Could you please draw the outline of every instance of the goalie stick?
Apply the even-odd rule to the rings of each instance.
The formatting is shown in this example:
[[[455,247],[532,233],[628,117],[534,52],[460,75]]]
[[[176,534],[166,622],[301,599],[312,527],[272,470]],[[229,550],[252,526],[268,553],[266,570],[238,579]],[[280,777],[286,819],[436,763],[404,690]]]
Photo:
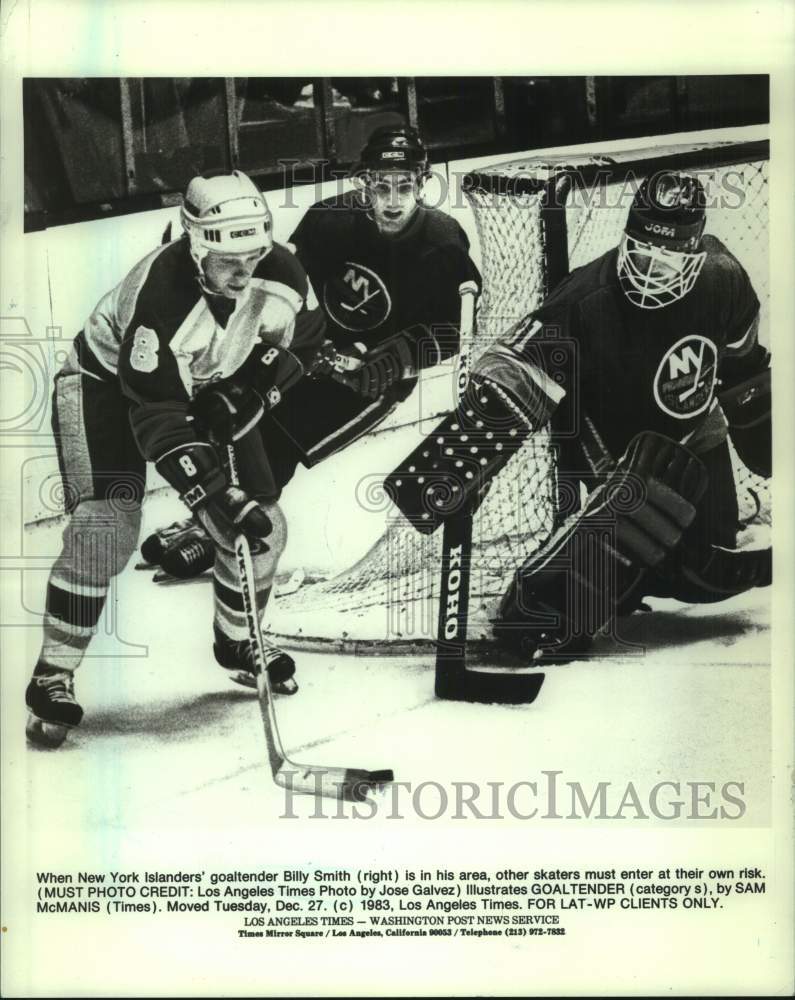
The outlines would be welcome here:
[[[394,780],[393,770],[370,770],[305,764],[292,761],[285,754],[278,729],[273,698],[266,666],[265,647],[255,597],[256,591],[249,539],[242,533],[235,538],[235,551],[240,579],[242,596],[252,652],[257,669],[257,692],[271,773],[275,784],[293,792],[349,801],[365,801],[368,792]],[[231,481],[236,485],[237,475],[233,446],[229,445],[228,452]]]
[[[435,694],[441,699],[489,703],[516,704],[533,702],[542,686],[545,674],[476,670],[466,667],[467,631],[470,581],[473,517],[471,508],[464,507],[444,521],[442,551],[441,580],[435,670]],[[464,282],[459,289],[461,300],[461,343],[457,379],[458,397],[462,396],[469,378],[469,353],[474,330],[474,315],[477,287],[474,282]]]

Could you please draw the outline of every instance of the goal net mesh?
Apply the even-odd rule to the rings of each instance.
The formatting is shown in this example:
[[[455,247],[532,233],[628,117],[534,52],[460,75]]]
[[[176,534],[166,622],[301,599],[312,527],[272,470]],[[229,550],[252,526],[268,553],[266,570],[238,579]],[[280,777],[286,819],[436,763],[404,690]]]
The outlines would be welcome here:
[[[464,190],[475,217],[482,258],[483,287],[471,357],[476,358],[496,337],[537,306],[566,271],[587,263],[618,244],[632,196],[643,177],[662,166],[695,171],[709,191],[725,194],[725,208],[708,210],[707,232],[719,237],[746,268],[761,303],[760,340],[767,343],[769,291],[768,264],[768,167],[766,143],[754,143],[751,149],[727,144],[711,147],[683,146],[621,154],[621,158],[570,158],[564,161],[525,159],[498,164],[465,177]],[[306,586],[273,602],[270,629],[288,643],[392,652],[427,646],[436,634],[442,529],[429,536],[419,534],[380,496],[388,512],[385,533],[362,559],[330,579]],[[506,464],[474,518],[470,610],[470,638],[487,637],[491,617],[517,566],[546,540],[554,527],[556,491],[553,456],[547,432],[536,435]],[[732,448],[742,523],[770,523],[770,483],[748,472]],[[548,199],[554,190],[565,211],[550,212]],[[581,183],[569,183],[575,175]]]

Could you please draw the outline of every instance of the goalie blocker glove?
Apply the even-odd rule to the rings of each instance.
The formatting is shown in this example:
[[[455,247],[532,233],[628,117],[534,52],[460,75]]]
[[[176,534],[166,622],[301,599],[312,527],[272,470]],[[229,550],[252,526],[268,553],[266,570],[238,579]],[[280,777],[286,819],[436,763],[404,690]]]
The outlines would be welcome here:
[[[472,377],[456,411],[442,421],[436,428],[386,479],[384,485],[388,495],[419,532],[431,533],[448,517],[466,507],[474,512],[485,494],[488,485],[531,434],[532,425],[527,413],[501,385],[487,379]]]
[[[214,527],[231,543],[236,533],[242,532],[258,547],[257,551],[268,551],[264,541],[272,531],[272,523],[259,502],[239,487],[227,485],[227,478],[213,446],[205,442],[195,442],[176,447],[156,461],[156,469],[178,492],[182,500],[192,511],[196,510],[210,518]]]
[[[478,359],[457,408],[385,479],[385,491],[419,532],[430,533],[451,515],[465,508],[475,511],[485,495],[490,483],[533,432],[544,425],[566,393],[562,385],[569,381],[574,358],[569,344],[556,345],[554,350],[517,349],[496,345]]]
[[[635,437],[607,480],[589,499],[583,512],[569,519],[541,550],[529,557],[517,573],[501,603],[494,629],[496,639],[512,652],[531,657],[539,653],[551,659],[569,659],[589,648],[593,637],[609,623],[623,604],[633,598],[649,568],[660,570],[667,557],[680,545],[683,534],[696,517],[696,506],[707,488],[708,478],[704,464],[687,448],[654,432],[643,432]]]

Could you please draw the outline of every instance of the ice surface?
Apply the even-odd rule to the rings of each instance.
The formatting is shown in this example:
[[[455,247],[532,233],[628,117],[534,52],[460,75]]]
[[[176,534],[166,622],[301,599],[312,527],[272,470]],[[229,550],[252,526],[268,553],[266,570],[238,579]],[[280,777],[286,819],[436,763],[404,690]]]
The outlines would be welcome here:
[[[741,824],[767,822],[770,758],[769,592],[755,591],[719,605],[686,608],[666,600],[622,623],[622,638],[648,647],[645,655],[619,655],[602,644],[603,658],[547,668],[542,694],[532,706],[503,707],[443,702],[433,699],[433,654],[414,657],[297,653],[300,693],[276,704],[286,752],[303,763],[394,769],[397,780],[413,782],[514,782],[540,780],[543,771],[560,770],[564,778],[591,787],[600,781],[647,788],[659,781],[746,781],[747,812]],[[119,579],[112,604],[116,612],[116,634],[97,634],[77,675],[77,692],[86,712],[84,723],[57,752],[25,748],[23,693],[40,641],[34,612],[42,607],[46,572],[25,574],[24,601],[28,660],[4,647],[7,688],[5,751],[10,764],[23,769],[28,782],[31,829],[47,829],[47,815],[56,817],[60,831],[78,836],[99,830],[168,831],[260,829],[285,811],[284,795],[270,782],[256,696],[230,682],[213,660],[211,649],[212,597],[208,579],[167,587],[153,584],[150,572],[132,569],[132,562]],[[28,535],[29,556],[57,551],[58,525]],[[170,497],[147,502],[145,530],[177,511]],[[315,803],[310,798],[293,807],[296,814],[310,816]]]

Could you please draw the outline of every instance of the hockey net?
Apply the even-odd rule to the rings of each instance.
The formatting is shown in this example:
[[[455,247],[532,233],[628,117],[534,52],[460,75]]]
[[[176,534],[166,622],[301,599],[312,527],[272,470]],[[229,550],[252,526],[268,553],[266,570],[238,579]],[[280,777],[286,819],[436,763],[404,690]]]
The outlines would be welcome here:
[[[726,195],[721,207],[708,210],[707,232],[715,235],[733,252],[748,272],[761,304],[760,339],[767,343],[769,295],[768,258],[768,145],[767,141],[662,147],[598,156],[511,160],[465,176],[463,188],[474,215],[481,247],[483,286],[472,358],[537,305],[568,271],[591,260],[618,244],[632,197],[641,179],[656,170],[674,168],[697,173],[709,193]],[[274,602],[270,629],[288,645],[397,653],[425,648],[434,640],[438,607],[441,530],[430,536],[420,535],[392,508],[384,534],[361,560],[332,578],[306,586]],[[516,568],[549,537],[555,523],[557,495],[553,455],[547,432],[535,435],[510,461],[492,487],[474,519],[469,638],[488,637],[490,619]],[[770,483],[751,474],[732,449],[742,524],[770,524]]]

